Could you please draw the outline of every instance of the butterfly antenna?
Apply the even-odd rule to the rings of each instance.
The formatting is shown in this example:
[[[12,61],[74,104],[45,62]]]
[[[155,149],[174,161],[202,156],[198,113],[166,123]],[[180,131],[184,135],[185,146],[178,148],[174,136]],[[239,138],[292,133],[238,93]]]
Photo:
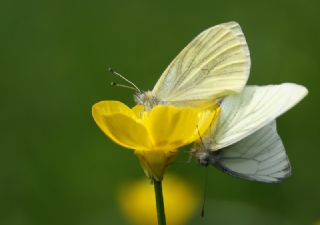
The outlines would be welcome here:
[[[190,151],[189,152],[189,157],[187,162],[190,163],[192,162],[193,154],[195,153],[194,149]],[[203,147],[204,147],[204,144],[198,128],[198,127],[197,125],[197,130],[199,138]]]
[[[197,126],[197,130],[199,138],[203,147],[205,147],[204,143],[199,131],[198,127]]]
[[[110,85],[113,86],[126,88],[131,89],[135,91],[137,91],[137,89],[131,86],[126,85],[113,82],[111,82]]]
[[[132,87],[126,85],[120,84],[119,84],[112,82],[111,85],[114,86],[123,87],[133,89],[139,92],[140,94],[141,92],[141,90],[132,82],[119,73],[117,72],[113,69],[109,67],[108,66],[108,71],[114,75],[119,77],[131,85]]]
[[[203,200],[201,211],[201,218],[204,218],[205,214],[205,207],[207,191],[208,181],[208,170],[207,168],[209,167],[206,167],[205,170],[204,183]],[[198,131],[199,138],[203,147],[205,147],[203,140],[201,136],[198,127],[197,129],[197,133]]]
[[[207,193],[208,179],[208,170],[207,168],[209,167],[206,167],[205,170],[204,185],[203,200],[201,212],[201,218],[204,218],[205,214],[205,209],[206,197]]]

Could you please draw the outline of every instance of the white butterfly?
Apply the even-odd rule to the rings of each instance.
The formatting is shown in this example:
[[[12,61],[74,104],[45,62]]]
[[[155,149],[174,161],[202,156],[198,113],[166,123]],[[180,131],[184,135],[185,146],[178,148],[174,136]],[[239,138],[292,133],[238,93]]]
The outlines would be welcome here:
[[[137,104],[142,104],[148,109],[159,104],[171,104],[179,106],[194,106],[220,104],[221,110],[217,125],[213,125],[202,138],[202,142],[196,143],[192,151],[199,160],[200,164],[205,166],[210,164],[229,174],[252,180],[264,182],[277,182],[289,176],[291,172],[291,167],[281,140],[276,131],[275,119],[300,101],[308,93],[306,88],[296,84],[288,84],[261,86],[245,86],[248,79],[251,61],[247,44],[240,26],[235,22],[230,22],[215,26],[206,30],[201,33],[185,47],[171,63],[161,76],[152,91],[142,92],[133,84],[138,91],[135,97]]]
[[[216,126],[212,126],[202,139],[202,143],[195,144],[193,151],[199,159],[200,164],[205,166],[210,164],[228,174],[251,180],[270,183],[273,182],[278,182],[290,176],[291,172],[291,167],[282,142],[276,130],[276,124],[275,119],[300,101],[307,93],[307,88],[296,84],[285,83],[280,85],[256,86],[248,86],[239,94],[225,97],[222,101],[220,117]]]

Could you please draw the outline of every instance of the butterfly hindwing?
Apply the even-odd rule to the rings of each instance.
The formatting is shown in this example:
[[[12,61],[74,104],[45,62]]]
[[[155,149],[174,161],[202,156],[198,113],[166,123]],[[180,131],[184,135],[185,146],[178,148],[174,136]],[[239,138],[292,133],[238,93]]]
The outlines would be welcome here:
[[[210,163],[222,171],[231,175],[246,179],[269,183],[279,182],[291,175],[291,166],[282,142],[276,130],[276,124],[274,120],[273,122],[269,124],[237,143],[228,147],[215,151],[210,152]]]

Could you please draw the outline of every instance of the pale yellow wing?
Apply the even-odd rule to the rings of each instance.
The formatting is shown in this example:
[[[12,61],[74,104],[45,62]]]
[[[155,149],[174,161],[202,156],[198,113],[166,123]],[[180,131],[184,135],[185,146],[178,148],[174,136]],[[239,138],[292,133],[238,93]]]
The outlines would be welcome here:
[[[218,25],[208,29],[199,34],[194,40],[189,43],[171,63],[162,75],[152,91],[154,96],[161,102],[165,103],[176,102],[209,101],[227,95],[240,92],[246,84],[249,75],[250,65],[250,57],[248,47],[242,31],[239,25],[235,21]]]

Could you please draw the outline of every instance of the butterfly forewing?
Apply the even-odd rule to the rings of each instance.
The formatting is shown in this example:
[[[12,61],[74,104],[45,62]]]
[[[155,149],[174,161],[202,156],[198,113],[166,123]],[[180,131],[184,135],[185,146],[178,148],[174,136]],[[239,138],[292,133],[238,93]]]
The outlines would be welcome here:
[[[274,120],[272,123],[267,125],[239,142],[226,148],[215,151],[210,153],[211,161],[212,164],[219,169],[231,175],[246,179],[269,183],[281,181],[291,175],[291,166],[282,142],[276,130],[276,124]]]
[[[164,72],[152,91],[154,96],[161,102],[178,102],[203,101],[209,101],[233,93],[240,92],[246,83],[249,75],[250,65],[250,59],[248,47],[245,38],[239,25],[235,22],[230,22],[215,26],[204,31],[188,44],[172,62]]]
[[[203,138],[206,145],[209,149],[216,150],[226,147],[237,142],[261,128],[272,121],[299,102],[307,93],[306,88],[300,85],[289,83],[285,83],[280,85],[252,86],[246,86],[241,93],[224,98],[221,104],[221,110],[219,120],[214,130],[209,130]]]

